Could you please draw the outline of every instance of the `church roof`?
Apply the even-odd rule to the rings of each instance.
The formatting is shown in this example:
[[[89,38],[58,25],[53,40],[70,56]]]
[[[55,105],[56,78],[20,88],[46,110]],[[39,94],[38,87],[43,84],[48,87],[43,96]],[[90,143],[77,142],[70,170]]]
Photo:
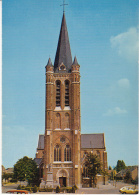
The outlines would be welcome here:
[[[36,161],[37,166],[39,166],[42,160],[42,158],[34,158],[35,163]]]
[[[39,135],[39,138],[38,145],[37,149],[44,149],[44,135]]]
[[[99,149],[103,148],[101,149],[105,148],[105,143],[104,134],[102,133],[98,133],[100,134],[81,134],[81,148],[87,148],[85,149],[92,148]],[[38,148],[36,149],[44,149],[44,135],[39,135]]]
[[[48,61],[47,66],[53,66],[51,60],[51,58],[49,58]]]
[[[78,62],[76,56],[75,57],[73,63],[73,65],[78,65]]]
[[[69,40],[67,28],[65,16],[65,13],[63,13],[63,16],[62,20],[60,33],[59,38],[56,54],[55,58],[54,67],[54,72],[60,72],[58,68],[59,68],[59,66],[63,63],[66,67],[66,72],[71,72],[72,58],[71,53]]]
[[[85,149],[90,148],[97,148],[95,149],[99,148],[97,149],[105,148],[105,145],[104,134],[102,133],[98,134],[81,134],[81,148],[87,148]]]

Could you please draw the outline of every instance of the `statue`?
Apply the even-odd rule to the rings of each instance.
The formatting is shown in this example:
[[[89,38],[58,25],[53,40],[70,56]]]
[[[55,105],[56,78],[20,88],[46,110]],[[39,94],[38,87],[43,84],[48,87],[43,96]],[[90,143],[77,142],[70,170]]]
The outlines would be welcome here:
[[[52,172],[52,164],[51,162],[48,166],[48,171],[51,172]]]

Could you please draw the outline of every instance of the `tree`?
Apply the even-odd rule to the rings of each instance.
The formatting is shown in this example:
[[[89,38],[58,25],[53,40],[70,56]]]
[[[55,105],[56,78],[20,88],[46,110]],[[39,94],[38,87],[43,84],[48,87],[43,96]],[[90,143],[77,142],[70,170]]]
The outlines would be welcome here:
[[[138,176],[133,180],[134,179],[131,180],[132,184],[135,184],[135,189],[136,187],[136,186],[138,183]]]
[[[13,178],[13,173],[4,173],[2,176],[2,181],[4,179],[8,181],[8,182],[10,181],[8,180]]]
[[[131,172],[128,170],[126,173],[125,177],[124,178],[124,179],[126,183],[130,183],[132,179]]]
[[[108,170],[103,170],[102,168],[102,175],[104,176],[104,180],[103,184],[105,185],[106,183],[106,179],[105,178],[108,174]]]
[[[19,181],[27,181],[29,185],[30,184],[36,184],[36,181],[38,184],[39,176],[39,171],[35,162],[32,158],[29,158],[26,156],[18,160],[16,164],[14,166],[14,175],[13,177]]]
[[[123,160],[119,160],[118,159],[117,164],[115,168],[117,172],[121,171],[121,170],[126,168],[126,166]]]
[[[88,176],[90,179],[90,185],[92,188],[92,181],[93,179],[93,184],[94,184],[96,188],[96,176],[97,174],[102,172],[102,165],[99,157],[98,156],[91,153],[90,153],[86,156],[85,163],[85,167],[87,167],[87,172]]]
[[[108,170],[112,170],[112,168],[113,167],[109,166]]]

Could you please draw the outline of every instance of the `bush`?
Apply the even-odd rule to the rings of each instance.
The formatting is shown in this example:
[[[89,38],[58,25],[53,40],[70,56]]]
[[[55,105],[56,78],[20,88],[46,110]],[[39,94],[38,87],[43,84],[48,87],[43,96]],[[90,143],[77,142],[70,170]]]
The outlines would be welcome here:
[[[52,192],[53,190],[53,188],[48,187],[47,189],[46,187],[46,192]]]
[[[60,192],[64,192],[63,193],[65,192],[68,193],[72,193],[73,189],[72,191],[72,187],[62,187],[61,189],[60,187]]]
[[[75,193],[75,187],[73,185],[72,189],[72,193]]]
[[[25,191],[26,190],[30,192],[33,191],[33,187],[25,187]]]
[[[13,179],[13,177],[10,181],[10,182],[15,183],[17,182],[17,179]]]
[[[17,190],[21,190],[22,188],[22,186],[20,184],[17,188]]]
[[[78,189],[77,185],[72,186],[75,188],[76,191]]]
[[[26,187],[33,187],[30,185],[28,183]]]
[[[56,188],[56,193],[60,193],[60,187],[58,185]]]
[[[53,192],[55,189],[48,187],[46,188],[39,188],[39,192]]]
[[[40,190],[39,188],[39,192],[46,192],[46,189],[45,188],[41,188]]]
[[[129,171],[127,171],[125,176],[124,179],[124,180],[126,183],[130,183],[132,179],[131,174],[131,172]]]
[[[138,183],[138,178],[137,176],[135,180],[131,179],[133,180],[131,180],[132,184],[137,185]]]
[[[36,184],[33,188],[33,193],[36,193],[37,191],[38,190]]]

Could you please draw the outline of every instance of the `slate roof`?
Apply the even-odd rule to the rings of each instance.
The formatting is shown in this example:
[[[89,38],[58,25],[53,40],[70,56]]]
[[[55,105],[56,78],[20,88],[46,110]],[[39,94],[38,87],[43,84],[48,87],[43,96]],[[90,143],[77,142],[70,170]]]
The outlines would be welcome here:
[[[81,134],[81,148],[87,148],[85,149],[93,148],[100,149],[105,148],[105,145],[104,134],[102,133],[98,134]]]
[[[76,55],[73,62],[73,65],[79,65],[77,60]]]
[[[44,149],[44,135],[39,135],[38,145],[37,149]]]
[[[37,166],[39,166],[42,160],[42,158],[34,158],[35,163],[36,161]]]
[[[49,58],[48,61],[47,66],[53,66],[51,60],[51,58]]]
[[[60,72],[58,68],[61,63],[63,63],[66,67],[66,71],[64,72],[71,72],[72,58],[71,53],[69,40],[67,28],[65,16],[65,13],[63,13],[63,17],[62,20],[60,33],[59,38],[56,54],[55,58],[54,67],[54,72],[58,73],[59,72]]]
[[[101,149],[105,148],[105,144],[104,135],[103,133],[98,133],[100,134],[81,134],[81,148],[85,148],[87,149],[92,148]],[[38,148],[36,149],[44,149],[44,135],[39,135]]]

